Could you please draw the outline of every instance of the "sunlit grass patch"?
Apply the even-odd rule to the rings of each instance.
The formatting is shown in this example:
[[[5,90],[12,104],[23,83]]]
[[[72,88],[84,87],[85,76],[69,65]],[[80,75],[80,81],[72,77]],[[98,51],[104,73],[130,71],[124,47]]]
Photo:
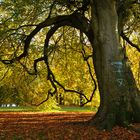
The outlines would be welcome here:
[[[19,107],[0,107],[0,112],[26,112],[39,111],[39,110],[34,109],[36,108],[30,107],[21,106]]]
[[[61,106],[61,107],[60,111],[71,112],[88,112],[95,111],[95,109],[89,106],[82,107],[74,106]]]
[[[30,107],[20,106],[18,107],[0,107],[0,112],[90,112],[94,111],[95,113],[96,109],[97,108],[93,108],[89,106],[82,107],[74,106],[60,106],[57,108],[51,109],[47,109],[43,108],[45,109],[39,109],[34,107]]]

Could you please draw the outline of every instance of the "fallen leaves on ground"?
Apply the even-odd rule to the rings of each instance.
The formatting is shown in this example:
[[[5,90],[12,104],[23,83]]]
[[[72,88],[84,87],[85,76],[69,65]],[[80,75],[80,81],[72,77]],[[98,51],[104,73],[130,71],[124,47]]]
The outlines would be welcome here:
[[[118,127],[113,128],[113,130],[109,132],[104,130],[105,131],[100,131],[95,128],[95,127],[90,125],[90,126],[85,123],[81,123],[81,122],[85,122],[90,119],[95,114],[93,113],[82,113],[78,112],[64,113],[37,113],[39,112],[33,113],[22,112],[18,113],[8,112],[9,113],[2,112],[4,113],[0,113],[0,140],[140,140],[140,134],[131,130],[129,130],[126,128],[121,127],[117,126]],[[140,124],[136,124],[134,126],[136,125],[136,127],[140,127]],[[80,122],[78,123],[73,123],[75,122]]]

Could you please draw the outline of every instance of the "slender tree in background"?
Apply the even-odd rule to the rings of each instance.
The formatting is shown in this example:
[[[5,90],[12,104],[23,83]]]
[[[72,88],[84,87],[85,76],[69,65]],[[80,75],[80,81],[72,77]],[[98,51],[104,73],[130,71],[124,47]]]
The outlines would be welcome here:
[[[35,37],[40,32],[47,27],[45,38],[43,52],[42,56],[34,59],[34,72],[29,74],[37,74],[37,66],[38,62],[43,61],[45,62],[47,69],[47,78],[50,82],[54,90],[48,90],[48,95],[52,95],[56,93],[59,85],[62,89],[67,92],[75,92],[81,95],[89,102],[92,98],[88,99],[82,92],[66,89],[56,78],[50,66],[49,58],[51,57],[52,48],[51,43],[51,39],[56,32],[63,26],[70,26],[75,28],[79,30],[79,34],[82,44],[84,41],[83,36],[86,35],[91,45],[93,50],[91,55],[85,56],[85,51],[82,47],[84,60],[86,60],[88,65],[88,59],[91,58],[92,59],[97,79],[100,96],[100,106],[96,115],[92,118],[91,123],[101,128],[110,129],[115,125],[119,125],[126,126],[133,122],[140,122],[140,95],[139,90],[136,85],[135,79],[125,56],[125,52],[121,45],[121,39],[123,39],[133,47],[139,51],[140,51],[139,46],[132,42],[126,34],[132,33],[137,34],[140,28],[138,24],[140,17],[139,19],[140,6],[138,0],[68,0],[63,0],[45,1],[45,4],[43,0],[39,0],[36,3],[31,0],[27,3],[34,3],[36,10],[30,14],[35,14],[35,11],[40,10],[37,5],[43,6],[41,11],[33,18],[25,13],[25,17],[19,17],[18,27],[14,30],[12,26],[7,28],[11,28],[4,34],[11,35],[18,34],[18,36],[13,36],[17,41],[21,38],[23,42],[17,42],[23,44],[23,53],[21,48],[16,51],[9,57],[1,57],[1,61],[5,64],[12,64],[16,62],[22,62],[23,58],[29,56],[31,47],[34,42]],[[31,18],[28,24],[22,21],[27,19],[25,18]],[[18,12],[18,9],[15,9],[15,13],[14,17]],[[6,4],[6,0],[3,1],[3,5]],[[2,24],[7,23],[6,19]],[[38,19],[46,18],[42,21]],[[56,44],[53,49],[57,48]],[[94,87],[93,94],[96,89]],[[25,65],[22,66],[26,69]]]

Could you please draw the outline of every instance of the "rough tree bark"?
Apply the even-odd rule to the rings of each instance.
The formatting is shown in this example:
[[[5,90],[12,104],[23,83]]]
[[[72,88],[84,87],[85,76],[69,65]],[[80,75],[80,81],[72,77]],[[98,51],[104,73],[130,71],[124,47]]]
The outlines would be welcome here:
[[[92,14],[92,29],[94,33],[94,38],[91,43],[93,47],[94,51],[93,57],[94,65],[98,83],[100,94],[101,101],[99,109],[94,118],[93,116],[92,123],[98,126],[97,127],[105,129],[111,129],[115,125],[121,125],[125,126],[133,122],[140,122],[140,95],[138,92],[133,75],[125,60],[123,59],[123,55],[118,36],[119,36],[118,31],[118,19],[115,0],[91,0]]]

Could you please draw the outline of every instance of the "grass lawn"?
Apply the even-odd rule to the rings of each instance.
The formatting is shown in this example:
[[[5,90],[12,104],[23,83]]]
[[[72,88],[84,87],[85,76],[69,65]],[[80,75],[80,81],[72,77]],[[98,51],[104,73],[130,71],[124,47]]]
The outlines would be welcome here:
[[[59,106],[61,107],[57,109],[47,110],[42,110],[36,109],[32,107],[26,107],[22,106],[18,107],[0,107],[0,112],[94,112],[97,110],[88,106],[83,107],[73,106]]]
[[[37,111],[33,108],[29,107],[25,107],[21,106],[22,107],[0,107],[0,112],[24,112]]]
[[[95,113],[96,109],[89,106],[82,107],[74,106],[59,106],[61,107],[60,111],[73,112],[91,112],[92,111],[93,112],[94,111]]]

